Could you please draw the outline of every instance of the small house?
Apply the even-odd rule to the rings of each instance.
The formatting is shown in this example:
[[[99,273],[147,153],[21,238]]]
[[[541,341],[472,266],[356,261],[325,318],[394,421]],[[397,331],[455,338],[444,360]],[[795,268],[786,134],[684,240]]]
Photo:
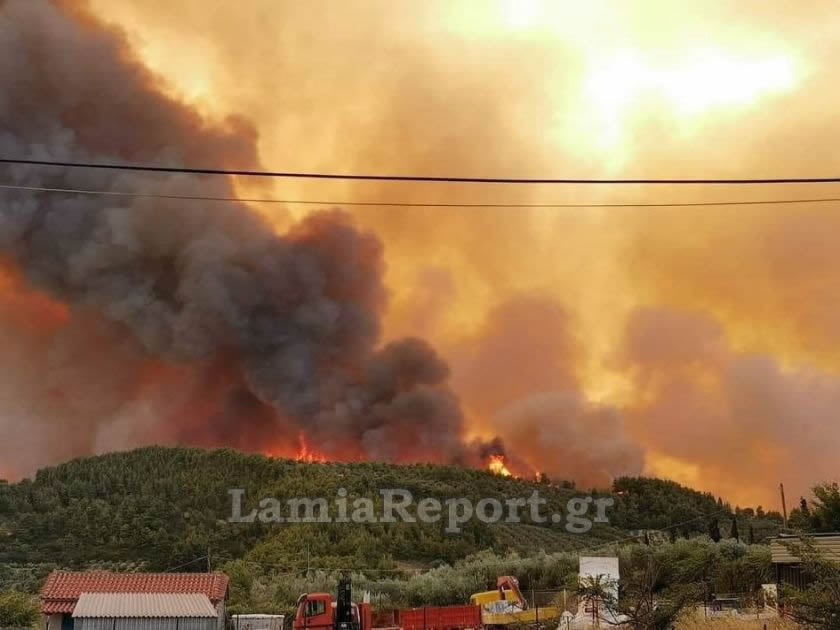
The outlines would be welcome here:
[[[777,586],[793,586],[799,588],[806,587],[810,580],[801,563],[801,559],[796,556],[796,545],[801,543],[799,536],[782,534],[770,540],[771,561],[773,566]],[[816,551],[829,560],[840,562],[840,533],[817,533],[807,535],[807,539],[812,542]]]
[[[229,583],[228,577],[221,573],[120,573],[103,571],[81,572],[55,571],[48,576],[40,594],[42,619],[41,630],[224,630]]]

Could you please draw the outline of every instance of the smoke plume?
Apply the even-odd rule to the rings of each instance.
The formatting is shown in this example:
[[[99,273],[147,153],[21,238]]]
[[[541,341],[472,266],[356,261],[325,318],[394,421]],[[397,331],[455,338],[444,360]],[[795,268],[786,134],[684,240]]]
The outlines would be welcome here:
[[[457,400],[446,385],[450,369],[429,345],[417,338],[396,340],[379,349],[381,314],[386,302],[381,242],[337,210],[309,215],[282,235],[244,204],[4,191],[0,211],[0,248],[6,281],[0,304],[0,323],[6,341],[3,364],[5,394],[0,412],[4,433],[16,436],[4,442],[3,464],[24,473],[55,458],[147,442],[230,444],[256,449],[292,446],[300,428],[325,456],[410,460],[461,461],[468,455],[462,444],[463,418]],[[258,166],[255,129],[244,119],[231,118],[220,126],[209,126],[194,110],[162,94],[156,78],[134,60],[124,38],[77,9],[41,1],[0,3],[0,80],[5,87],[0,102],[0,153],[24,158],[179,165]],[[173,191],[229,197],[235,194],[232,183],[223,179],[179,178],[17,167],[5,172],[18,185],[162,194]]]
[[[784,367],[770,355],[736,351],[719,324],[707,316],[688,311],[649,307],[636,310],[628,320],[626,336],[621,352],[621,364],[634,381],[639,400],[628,412],[632,433],[649,448],[698,466],[706,482],[722,489],[724,496],[762,496],[766,479],[786,479],[788,487],[807,488],[812,479],[831,478],[835,467],[834,457],[823,454],[834,453],[840,444],[835,425],[827,420],[840,403],[840,380],[833,374],[807,366]]]
[[[580,380],[574,369],[581,350],[575,335],[573,318],[557,300],[536,294],[518,294],[494,308],[474,337],[464,341],[452,356],[455,372],[453,381],[458,391],[464,394],[470,412],[478,418],[483,428],[502,437],[505,444],[514,445],[511,470],[523,470],[523,462],[554,479],[573,479],[585,485],[604,487],[616,476],[641,473],[644,463],[643,448],[627,434],[622,411],[617,408],[588,400],[581,390]]]
[[[150,443],[222,444],[288,454],[302,430],[331,456],[473,462],[504,453],[514,474],[541,472],[599,485],[618,473],[663,475],[737,501],[776,506],[779,481],[794,496],[835,473],[840,257],[835,241],[840,219],[837,203],[664,208],[498,208],[501,203],[649,203],[838,197],[833,187],[614,187],[483,186],[311,181],[266,182],[2,167],[3,182],[162,193],[334,200],[487,203],[488,207],[453,208],[345,206],[345,213],[310,214],[311,206],[188,202],[0,192],[0,429],[16,438],[0,446],[0,468],[19,474],[72,455]],[[836,11],[831,2],[814,2],[809,11],[724,1],[695,10],[676,3],[576,3],[430,0],[420,3],[250,0],[251,11],[217,0],[88,0],[83,10],[74,2],[0,0],[0,152],[36,157],[321,171],[540,177],[727,177],[836,176],[840,161],[830,138],[837,136]]]

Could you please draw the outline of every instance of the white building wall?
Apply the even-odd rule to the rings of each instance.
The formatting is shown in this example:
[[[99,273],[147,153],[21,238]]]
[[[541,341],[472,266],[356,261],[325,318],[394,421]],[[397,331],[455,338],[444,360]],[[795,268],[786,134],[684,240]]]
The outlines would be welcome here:
[[[216,606],[217,615],[217,619],[216,630],[225,630],[226,614],[226,603],[223,598]]]
[[[63,615],[59,614],[54,614],[52,615],[41,615],[41,622],[39,625],[40,630],[61,630],[62,620]]]

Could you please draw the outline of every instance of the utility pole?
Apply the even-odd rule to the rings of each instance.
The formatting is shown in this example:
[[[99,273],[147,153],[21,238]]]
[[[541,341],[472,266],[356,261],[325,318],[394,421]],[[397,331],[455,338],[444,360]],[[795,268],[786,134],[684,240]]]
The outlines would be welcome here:
[[[535,582],[531,581],[532,601],[534,607],[535,613],[535,627],[538,628],[539,626],[539,608],[536,599],[535,588],[534,583]]]
[[[788,526],[788,521],[786,505],[783,482],[779,484],[783,515],[783,519],[785,530]]]
[[[208,545],[207,554],[207,572],[210,573],[212,572],[211,559],[210,548]]]

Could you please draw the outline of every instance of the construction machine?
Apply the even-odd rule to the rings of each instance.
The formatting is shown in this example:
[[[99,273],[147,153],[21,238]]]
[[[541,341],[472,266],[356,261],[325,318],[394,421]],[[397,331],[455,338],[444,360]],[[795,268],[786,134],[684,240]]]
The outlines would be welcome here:
[[[470,603],[480,607],[482,625],[487,628],[498,626],[505,626],[517,623],[531,623],[558,618],[561,612],[555,607],[531,607],[519,588],[518,580],[512,576],[498,576],[497,581],[497,589],[473,594],[470,599]]]

